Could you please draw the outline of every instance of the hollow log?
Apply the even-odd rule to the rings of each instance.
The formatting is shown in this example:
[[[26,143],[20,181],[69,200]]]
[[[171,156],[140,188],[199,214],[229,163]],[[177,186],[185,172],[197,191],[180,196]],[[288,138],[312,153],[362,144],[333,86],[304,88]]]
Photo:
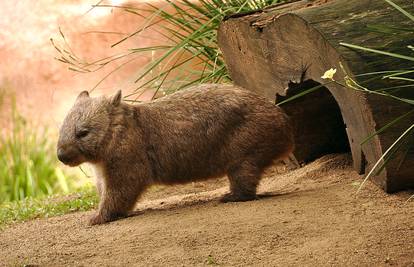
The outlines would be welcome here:
[[[359,74],[411,67],[412,62],[349,48],[339,44],[344,42],[390,52],[406,54],[411,53],[406,46],[412,44],[412,32],[394,30],[391,35],[386,29],[399,28],[412,29],[412,21],[384,1],[372,0],[324,0],[314,1],[304,0],[275,6],[248,14],[239,14],[225,18],[218,29],[218,41],[231,77],[235,84],[257,92],[278,103],[295,94],[318,85],[323,85],[320,90],[281,105],[291,117],[296,127],[296,147],[295,156],[299,161],[306,162],[326,153],[344,151],[350,148],[352,154],[354,167],[360,174],[368,172],[394,142],[414,121],[414,115],[409,116],[363,144],[365,138],[399,116],[413,109],[411,105],[405,104],[390,98],[359,91],[344,86],[348,77],[368,88],[375,90],[392,86],[392,81],[371,78],[375,76]],[[388,161],[385,168],[372,179],[388,193],[414,186],[414,145],[408,150],[401,149]],[[320,77],[330,68],[338,70],[334,77],[337,82],[328,82]],[[413,1],[393,0],[410,13],[414,14]],[[414,100],[414,90],[401,90],[399,94]],[[414,142],[412,136],[405,142]]]

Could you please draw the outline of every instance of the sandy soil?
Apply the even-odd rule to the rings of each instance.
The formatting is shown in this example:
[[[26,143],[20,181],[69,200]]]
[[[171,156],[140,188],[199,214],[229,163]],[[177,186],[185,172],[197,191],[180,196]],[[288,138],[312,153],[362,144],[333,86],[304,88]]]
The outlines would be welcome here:
[[[139,215],[101,226],[89,227],[85,223],[92,212],[75,213],[53,218],[36,220],[11,226],[0,233],[0,265],[19,265],[24,264],[58,266],[192,266],[214,265],[231,266],[414,266],[414,202],[405,202],[412,192],[404,192],[388,196],[369,182],[360,194],[354,194],[362,178],[351,170],[349,155],[331,155],[322,158],[300,169],[290,172],[278,174],[276,167],[269,171],[261,185],[262,199],[250,202],[221,204],[217,199],[228,189],[225,179],[176,187],[166,187],[150,190],[138,205]]]

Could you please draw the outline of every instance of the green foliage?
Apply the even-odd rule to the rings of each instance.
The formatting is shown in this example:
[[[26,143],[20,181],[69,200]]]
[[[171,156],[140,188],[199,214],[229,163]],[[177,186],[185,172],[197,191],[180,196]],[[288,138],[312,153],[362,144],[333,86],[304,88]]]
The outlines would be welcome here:
[[[407,120],[414,111],[414,99],[402,97],[404,90],[411,90],[414,85],[414,80],[412,77],[414,70],[411,68],[395,70],[389,70],[381,73],[365,74],[366,75],[373,75],[375,80],[376,77],[380,79],[399,81],[399,85],[388,88],[382,88],[378,90],[371,90],[365,87],[348,77],[347,76],[346,85],[351,88],[371,94],[375,94],[392,98],[406,104],[413,105],[412,109],[406,113],[399,116],[366,138],[362,143],[363,144],[371,140],[373,136],[385,131],[390,127],[396,124]],[[377,174],[383,170],[389,160],[393,158],[398,151],[403,152],[404,157],[400,160],[401,164],[413,144],[412,140],[414,135],[414,123],[410,122],[411,124],[405,130],[382,155],[370,171],[366,176],[363,183],[361,183],[359,190],[363,187],[364,183],[373,175]],[[411,45],[407,46],[407,54],[400,54],[374,49],[352,44],[345,43],[341,43],[341,45],[354,49],[361,50],[370,53],[392,57],[411,62],[414,62],[414,57],[408,55],[414,51],[414,47]],[[383,0],[387,3],[400,12],[412,22],[414,22],[414,16],[390,0]],[[393,29],[392,30],[396,32],[401,31],[409,31],[414,35],[414,30],[402,27]]]
[[[60,45],[51,40],[60,55],[59,60],[69,65],[70,69],[81,72],[90,72],[97,71],[109,63],[145,53],[152,56],[151,62],[144,66],[142,71],[136,79],[137,86],[131,95],[139,96],[146,89],[155,89],[155,94],[160,90],[164,93],[175,91],[194,84],[210,82],[226,82],[230,80],[222,55],[217,45],[217,31],[219,24],[225,16],[235,13],[246,12],[262,8],[282,1],[279,0],[201,0],[196,2],[188,0],[168,1],[161,8],[150,3],[146,3],[143,7],[121,6],[115,6],[146,20],[144,25],[115,43],[113,47],[136,35],[149,30],[165,37],[166,43],[162,45],[134,48],[125,53],[108,57],[92,62],[85,62],[75,55],[69,47],[62,32],[61,35],[64,42]],[[114,69],[114,72],[129,62],[128,59]],[[98,5],[94,8],[101,7],[115,7],[107,5]]]
[[[8,224],[15,222],[19,222],[37,218],[46,218],[65,214],[78,211],[86,211],[95,208],[98,202],[98,198],[94,190],[91,188],[81,192],[73,193],[66,196],[50,196],[43,198],[27,198],[21,201],[7,202],[0,204],[0,228]]]
[[[34,197],[69,191],[72,179],[66,175],[58,165],[57,159],[55,155],[55,145],[50,140],[47,130],[39,131],[19,114],[13,100],[10,118],[11,120],[10,131],[3,130],[0,140],[0,203],[7,201],[21,200],[27,197]]]
[[[335,80],[331,77],[329,82],[308,89],[281,102],[277,105],[280,105],[298,98],[309,93],[311,93],[331,83],[335,83],[345,88],[360,91],[369,94],[374,94],[386,97],[392,98],[405,104],[414,105],[414,99],[404,97],[404,90],[411,90],[414,85],[414,78],[411,77],[414,73],[414,68],[394,70],[388,70],[372,73],[365,73],[357,75],[357,77],[366,76],[372,77],[364,82],[379,80],[399,81],[399,85],[373,90],[363,86],[363,82],[361,83],[357,82],[347,74],[344,82]],[[374,165],[360,185],[358,191],[362,188],[367,180],[374,175],[378,175],[397,152],[402,150],[404,156],[400,160],[400,165],[404,160],[406,155],[413,144],[412,140],[414,135],[414,125],[411,121],[411,125],[406,128],[404,132],[397,138],[383,154]],[[414,50],[414,45],[407,45],[407,54],[401,54],[369,48],[358,45],[341,42],[341,45],[349,48],[363,51],[369,53],[375,53],[379,55],[387,56],[411,62],[414,62],[414,57],[411,56]],[[362,145],[371,140],[375,136],[385,131],[392,126],[407,120],[414,112],[414,106],[410,111],[395,118],[379,129],[365,138],[360,145]],[[377,25],[376,30],[380,28],[382,33],[387,34],[392,34],[400,32],[409,32],[414,35],[414,29],[403,27],[389,27]],[[383,0],[387,3],[407,17],[410,21],[414,22],[414,16],[390,0]],[[344,68],[341,70],[346,73]]]
[[[208,265],[218,265],[216,261],[213,257],[212,255],[208,255],[206,261],[204,262]]]

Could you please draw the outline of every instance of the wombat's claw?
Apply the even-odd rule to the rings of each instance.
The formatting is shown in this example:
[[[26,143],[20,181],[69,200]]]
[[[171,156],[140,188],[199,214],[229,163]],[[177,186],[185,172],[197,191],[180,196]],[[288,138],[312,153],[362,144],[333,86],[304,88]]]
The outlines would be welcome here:
[[[110,214],[107,216],[102,216],[101,214],[97,213],[90,218],[89,222],[89,226],[102,224],[110,222],[127,217],[129,215],[122,213],[116,213]]]
[[[300,163],[299,163],[293,153],[289,154],[288,158],[282,160],[285,165],[286,165],[288,171],[289,170],[293,170],[297,169],[301,167]]]
[[[259,198],[255,195],[235,195],[231,193],[227,193],[229,194],[225,194],[220,200],[220,202],[226,203],[229,202],[242,202],[254,200],[256,200]]]
[[[104,218],[98,214],[94,214],[96,215],[91,216],[89,220],[88,225],[92,226],[95,225],[103,224],[109,221],[105,220],[104,219]]]

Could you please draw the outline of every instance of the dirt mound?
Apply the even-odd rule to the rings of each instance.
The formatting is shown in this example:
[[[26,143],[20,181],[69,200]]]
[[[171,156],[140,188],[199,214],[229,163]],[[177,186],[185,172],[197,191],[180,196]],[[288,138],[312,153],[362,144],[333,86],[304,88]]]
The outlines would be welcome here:
[[[139,215],[101,226],[89,227],[85,223],[92,212],[75,213],[53,218],[36,220],[11,226],[0,233],[0,264],[10,265],[33,264],[37,265],[128,266],[197,266],[210,265],[233,266],[325,266],[330,265],[349,266],[353,265],[364,266],[414,266],[414,222],[412,218],[414,202],[407,202],[410,192],[388,195],[369,183],[359,195],[354,194],[362,178],[350,168],[350,159],[348,155],[328,155],[296,171],[286,172],[277,167],[270,169],[260,187],[261,198],[257,201],[221,204],[216,200],[227,191],[226,179],[174,187],[158,187],[150,190],[136,207]]]

